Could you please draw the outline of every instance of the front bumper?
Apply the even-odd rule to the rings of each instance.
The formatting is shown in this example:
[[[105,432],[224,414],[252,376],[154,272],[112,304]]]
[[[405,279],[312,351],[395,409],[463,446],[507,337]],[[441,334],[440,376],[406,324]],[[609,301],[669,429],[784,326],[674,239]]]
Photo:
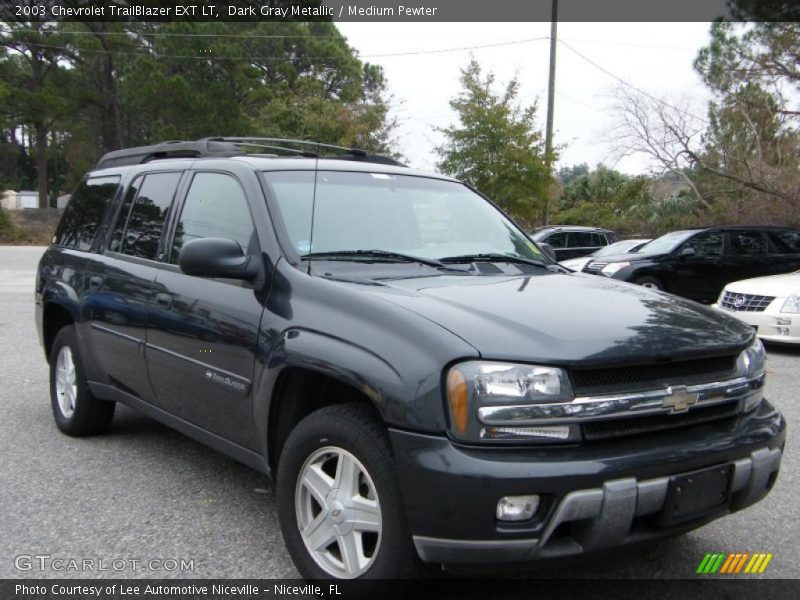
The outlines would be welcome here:
[[[733,420],[663,432],[655,436],[637,436],[578,446],[539,448],[481,448],[456,446],[446,438],[391,430],[406,510],[418,553],[424,561],[446,563],[506,563],[580,554],[690,530],[718,517],[751,505],[767,495],[779,470],[786,426],[781,414],[765,401],[757,410]],[[732,465],[730,502],[716,511],[676,525],[660,526],[670,477],[717,465]],[[501,496],[537,493],[543,498],[542,506],[529,523],[506,523],[495,519],[495,507]]]
[[[775,300],[762,312],[740,311],[733,311],[721,308],[716,303],[711,306],[722,313],[740,320],[756,328],[758,337],[765,341],[790,344],[800,344],[800,314],[779,312],[786,298],[782,297]]]

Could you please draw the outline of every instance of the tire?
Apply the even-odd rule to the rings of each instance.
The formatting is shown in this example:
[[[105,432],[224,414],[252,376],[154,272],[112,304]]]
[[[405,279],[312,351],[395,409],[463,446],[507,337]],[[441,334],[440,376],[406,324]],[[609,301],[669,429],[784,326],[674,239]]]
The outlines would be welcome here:
[[[74,327],[70,325],[60,329],[53,343],[50,354],[50,386],[51,404],[57,428],[69,436],[85,436],[103,433],[107,430],[112,420],[115,409],[115,402],[99,400],[92,395],[86,382],[83,367],[79,353]]]
[[[661,291],[665,291],[665,287],[663,283],[658,279],[653,277],[641,277],[634,280],[633,283],[652,289],[660,290]]]
[[[286,545],[299,572],[305,579],[378,579],[415,577],[420,574],[421,564],[414,548],[401,499],[394,460],[384,425],[374,414],[371,405],[340,404],[323,408],[305,417],[291,433],[283,449],[278,467],[277,498],[280,524]],[[347,493],[341,486],[342,473],[355,473],[354,495]],[[301,534],[301,526],[310,533]],[[345,559],[357,555],[355,561]]]

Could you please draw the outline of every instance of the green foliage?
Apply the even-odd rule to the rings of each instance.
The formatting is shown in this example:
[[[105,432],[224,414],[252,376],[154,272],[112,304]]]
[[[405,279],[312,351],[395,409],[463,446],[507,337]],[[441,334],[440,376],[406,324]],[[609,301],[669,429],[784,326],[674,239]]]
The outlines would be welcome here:
[[[521,222],[531,225],[535,222],[549,181],[541,132],[537,129],[535,121],[537,106],[521,107],[518,101],[519,84],[516,78],[510,81],[500,95],[491,91],[495,80],[492,73],[482,74],[479,64],[473,59],[461,73],[462,92],[449,103],[458,115],[461,124],[439,129],[445,135],[445,142],[435,149],[441,159],[437,166],[441,171],[469,183],[492,199]]]
[[[571,180],[563,189],[559,208],[552,220],[560,224],[581,225],[605,227],[626,235],[657,235],[670,230],[689,226],[697,220],[700,214],[697,202],[689,193],[677,187],[671,182],[644,176],[631,177],[599,164],[596,169]]]
[[[106,151],[171,139],[190,139],[219,135],[293,137],[364,148],[376,152],[394,153],[394,121],[389,118],[390,100],[381,68],[362,62],[332,22],[291,23],[265,22],[243,23],[209,22],[15,24],[15,33],[0,36],[0,160],[0,183],[16,189],[32,185],[16,156],[38,156],[33,126],[38,123],[47,134],[47,158],[32,171],[45,171],[50,190],[70,190],[82,174]]]

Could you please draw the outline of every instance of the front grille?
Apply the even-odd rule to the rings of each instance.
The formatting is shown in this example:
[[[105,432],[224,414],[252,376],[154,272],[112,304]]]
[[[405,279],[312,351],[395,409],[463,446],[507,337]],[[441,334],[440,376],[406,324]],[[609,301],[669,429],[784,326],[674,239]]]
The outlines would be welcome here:
[[[634,417],[607,421],[599,421],[583,424],[583,430],[584,438],[588,441],[594,441],[625,436],[647,433],[668,429],[689,426],[711,421],[719,420],[736,416],[738,409],[738,402],[730,402],[714,406],[693,408],[684,413]]]
[[[633,366],[610,367],[587,369],[571,369],[570,374],[576,395],[585,395],[595,393],[611,393],[655,389],[671,384],[688,384],[713,381],[733,376],[735,368],[736,355]]]
[[[755,312],[763,312],[776,297],[770,296],[743,294],[726,291],[719,303],[719,307],[732,311]]]

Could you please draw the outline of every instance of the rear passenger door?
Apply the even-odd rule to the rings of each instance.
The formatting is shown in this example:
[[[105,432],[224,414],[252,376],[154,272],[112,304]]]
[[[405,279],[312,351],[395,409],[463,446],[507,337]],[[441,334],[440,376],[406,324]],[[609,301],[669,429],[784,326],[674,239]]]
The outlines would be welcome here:
[[[737,229],[728,231],[728,245],[725,259],[726,283],[739,280],[772,274],[769,262],[770,258],[768,251],[768,241],[764,232],[760,230]]]
[[[155,402],[162,409],[205,430],[219,435],[240,445],[251,446],[253,438],[253,420],[251,394],[258,332],[263,309],[261,291],[248,282],[185,275],[178,267],[182,246],[190,240],[208,237],[224,238],[237,241],[246,254],[258,255],[261,250],[248,198],[238,175],[231,172],[198,171],[190,174],[187,191],[174,223],[168,250],[157,274],[147,336],[147,368],[155,394]],[[253,173],[243,172],[242,177],[250,176],[257,185]]]
[[[554,251],[557,261],[565,260],[570,257],[568,253],[567,245],[568,241],[566,232],[556,232],[546,237],[542,242],[549,244]]]
[[[113,223],[107,248],[93,259],[86,269],[87,291],[84,308],[89,325],[93,358],[104,378],[102,382],[146,401],[153,400],[144,360],[148,311],[152,296],[162,234],[182,173],[178,171],[141,173],[131,183]]]

